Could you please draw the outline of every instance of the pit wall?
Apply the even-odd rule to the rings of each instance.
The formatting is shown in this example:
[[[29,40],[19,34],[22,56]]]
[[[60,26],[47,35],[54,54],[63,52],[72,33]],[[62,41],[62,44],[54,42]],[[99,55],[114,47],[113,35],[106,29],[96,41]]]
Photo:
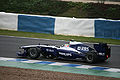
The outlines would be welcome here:
[[[120,20],[113,20],[97,19],[78,19],[74,18],[58,17],[48,16],[32,15],[18,14],[8,13],[0,12],[0,29],[14,30],[17,31],[34,32],[41,33],[54,34],[71,35],[79,36],[90,37],[103,38],[120,39]]]

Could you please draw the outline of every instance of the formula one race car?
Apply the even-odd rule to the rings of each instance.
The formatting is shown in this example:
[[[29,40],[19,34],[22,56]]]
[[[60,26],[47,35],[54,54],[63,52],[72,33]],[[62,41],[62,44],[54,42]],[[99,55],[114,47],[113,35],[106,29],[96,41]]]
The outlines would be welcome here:
[[[18,56],[29,57],[33,59],[35,59],[42,56],[46,58],[61,59],[79,60],[81,60],[85,61],[89,63],[94,63],[99,61],[103,61],[107,60],[110,56],[111,49],[110,48],[106,43],[100,43],[96,44],[98,43],[91,45],[93,46],[89,46],[86,44],[81,42],[71,41],[67,44],[66,44],[59,46],[50,45],[46,44],[32,45],[24,46],[20,47],[21,51],[17,52],[17,54]]]

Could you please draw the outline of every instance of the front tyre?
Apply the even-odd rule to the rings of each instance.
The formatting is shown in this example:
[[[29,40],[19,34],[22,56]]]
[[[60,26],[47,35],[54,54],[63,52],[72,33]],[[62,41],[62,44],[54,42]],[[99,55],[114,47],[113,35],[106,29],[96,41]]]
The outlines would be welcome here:
[[[93,63],[97,62],[97,57],[96,53],[92,52],[94,53],[87,53],[86,57],[86,61],[89,63]]]
[[[33,59],[35,59],[39,57],[40,55],[39,50],[36,48],[29,48],[28,51],[28,56]]]

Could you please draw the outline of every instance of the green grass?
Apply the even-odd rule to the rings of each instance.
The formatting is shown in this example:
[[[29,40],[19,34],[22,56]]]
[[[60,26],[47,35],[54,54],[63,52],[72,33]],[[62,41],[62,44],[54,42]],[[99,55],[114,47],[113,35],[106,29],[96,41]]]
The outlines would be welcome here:
[[[72,36],[58,35],[47,34],[41,33],[37,33],[27,32],[17,31],[3,30],[0,29],[0,35],[16,36],[20,37],[24,37],[37,38],[51,39],[56,40],[63,40],[70,41],[68,40],[73,39],[77,41],[84,42],[91,42],[95,43],[98,42],[96,43],[101,42],[111,44],[115,44],[120,45],[120,40],[112,39],[108,39],[98,38],[86,37],[76,36]]]

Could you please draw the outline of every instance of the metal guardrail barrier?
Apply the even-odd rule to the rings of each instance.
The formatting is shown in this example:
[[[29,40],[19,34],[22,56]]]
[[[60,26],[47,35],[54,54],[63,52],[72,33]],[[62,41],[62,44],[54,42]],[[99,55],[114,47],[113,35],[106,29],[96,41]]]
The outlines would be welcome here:
[[[63,1],[67,1],[78,2],[91,3],[91,2],[94,3],[98,3],[111,4],[115,4],[120,5],[120,0],[60,0]]]

